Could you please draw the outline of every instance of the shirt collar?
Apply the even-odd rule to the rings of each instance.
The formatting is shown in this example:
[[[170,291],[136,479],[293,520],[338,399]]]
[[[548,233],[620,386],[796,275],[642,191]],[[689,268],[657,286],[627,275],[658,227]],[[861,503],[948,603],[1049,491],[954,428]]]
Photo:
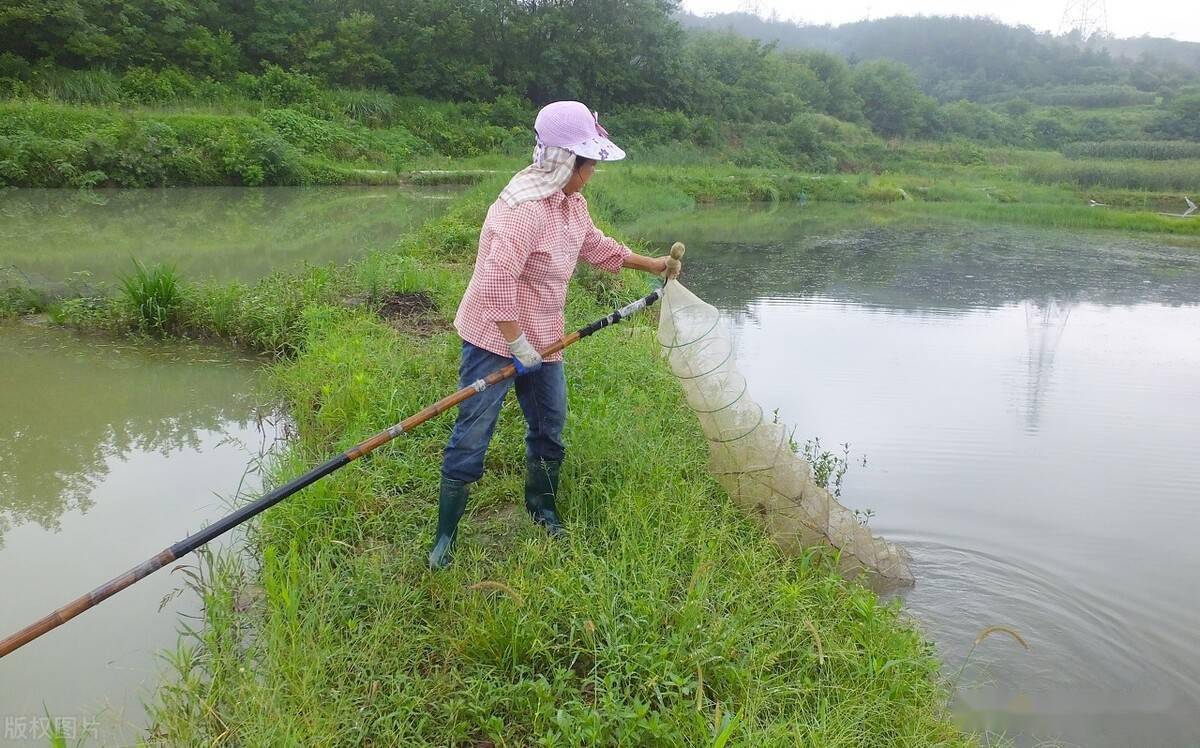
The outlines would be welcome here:
[[[577,203],[583,199],[582,192],[576,192],[568,195],[560,190],[554,193],[545,199],[549,201],[556,207],[561,206],[564,202]]]

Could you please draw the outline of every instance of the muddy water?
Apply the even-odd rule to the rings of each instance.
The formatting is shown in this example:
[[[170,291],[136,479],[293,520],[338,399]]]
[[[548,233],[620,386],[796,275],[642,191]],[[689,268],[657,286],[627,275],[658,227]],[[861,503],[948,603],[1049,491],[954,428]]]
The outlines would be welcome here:
[[[0,629],[5,636],[150,556],[221,515],[239,491],[253,491],[260,485],[256,458],[276,434],[271,423],[259,424],[254,362],[240,360],[223,349],[163,344],[148,346],[78,337],[64,331],[8,322],[0,327]],[[0,744],[44,745],[45,715],[60,719],[65,733],[94,745],[131,744],[146,721],[142,700],[151,699],[164,665],[157,651],[175,647],[182,614],[197,613],[198,601],[189,593],[159,605],[181,587],[184,575],[163,570],[0,661]]]
[[[845,209],[705,210],[630,227],[655,243],[683,240],[689,245],[685,283],[734,319],[739,363],[758,402],[798,428],[797,437],[819,436],[826,445],[850,442],[852,456],[842,500],[853,508],[873,510],[872,527],[911,550],[918,585],[903,595],[904,605],[937,645],[956,688],[955,709],[968,729],[1006,734],[1018,745],[1173,746],[1200,745],[1200,472],[1200,246],[1167,246],[1151,238],[890,218]],[[978,632],[992,625],[1009,625],[1028,642],[1029,652],[1001,632],[971,649]]]
[[[107,190],[0,190],[0,266],[12,280],[27,279],[35,285],[63,283],[77,277],[81,283],[111,282],[132,267],[131,257],[146,263],[173,263],[185,279],[256,279],[276,270],[294,270],[302,261],[316,264],[351,259],[372,248],[391,247],[400,236],[446,208],[456,190],[441,188],[363,187],[246,188],[240,187]]]

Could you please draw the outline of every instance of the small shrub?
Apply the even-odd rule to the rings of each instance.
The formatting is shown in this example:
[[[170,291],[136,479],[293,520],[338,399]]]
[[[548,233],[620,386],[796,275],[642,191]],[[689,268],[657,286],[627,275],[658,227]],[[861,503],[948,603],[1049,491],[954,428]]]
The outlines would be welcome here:
[[[0,53],[0,78],[9,78],[23,81],[27,81],[32,73],[32,69],[29,63],[23,58],[11,52]]]
[[[320,91],[317,79],[307,74],[286,70],[277,65],[268,64],[260,77],[246,76],[252,80],[251,88],[255,97],[268,104],[279,106],[299,105],[314,102],[319,98]]]
[[[126,100],[139,103],[158,103],[171,101],[182,98],[192,98],[197,94],[198,86],[195,80],[177,68],[168,68],[157,71],[147,67],[137,67],[129,69],[120,80],[120,88]]]

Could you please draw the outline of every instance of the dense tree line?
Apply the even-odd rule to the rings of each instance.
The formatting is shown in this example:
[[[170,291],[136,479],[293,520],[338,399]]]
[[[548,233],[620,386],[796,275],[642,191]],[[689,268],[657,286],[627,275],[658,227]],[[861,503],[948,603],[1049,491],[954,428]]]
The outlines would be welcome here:
[[[545,0],[311,0],[202,0],[182,3],[171,0],[8,0],[0,9],[0,48],[31,64],[51,64],[72,68],[94,67],[175,66],[192,73],[223,78],[239,70],[258,71],[268,64],[314,75],[334,86],[375,87],[438,98],[479,99],[511,91],[536,101],[578,93],[605,105],[666,97],[672,104],[687,94],[681,86],[681,31],[670,15],[676,8],[675,0],[590,0],[586,2]]]
[[[1098,36],[1083,40],[1076,34],[1057,37],[1025,27],[1012,27],[987,18],[953,17],[897,17],[846,24],[836,27],[798,24],[768,20],[745,12],[702,17],[683,14],[679,18],[686,28],[704,30],[729,30],[744,36],[777,43],[780,49],[822,49],[853,60],[890,59],[910,66],[925,92],[942,101],[977,100],[1036,88],[1071,86],[1128,86],[1136,90],[1166,94],[1200,78],[1200,44],[1161,39],[1110,39]]]
[[[739,13],[701,20],[680,13],[677,0],[193,0],[5,0],[0,6],[0,97],[28,95],[74,103],[158,102],[181,98],[213,98],[223,91],[284,106],[306,105],[310,114],[373,106],[385,114],[353,116],[368,125],[397,117],[390,97],[418,96],[437,101],[503,102],[487,121],[503,127],[516,127],[516,114],[555,98],[580,98],[658,139],[665,133],[702,145],[716,142],[720,128],[770,140],[769,151],[805,154],[811,165],[828,159],[820,144],[836,128],[820,116],[865,127],[884,137],[962,137],[987,142],[1049,147],[1080,140],[1200,138],[1195,125],[1196,72],[1180,61],[1156,62],[1145,54],[1133,62],[1089,41],[1059,39],[979,18],[896,18],[829,28],[779,24]],[[1152,123],[1086,113],[1087,108],[1156,107],[1165,107]],[[64,70],[88,71],[67,95],[53,85]],[[330,89],[360,94],[316,106],[317,93]],[[749,160],[773,162],[771,154]]]

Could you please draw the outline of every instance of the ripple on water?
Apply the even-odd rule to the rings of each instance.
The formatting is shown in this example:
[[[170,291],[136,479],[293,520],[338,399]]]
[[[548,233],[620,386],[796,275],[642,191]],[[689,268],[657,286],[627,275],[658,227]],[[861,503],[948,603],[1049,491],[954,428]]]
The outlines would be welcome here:
[[[700,210],[670,229],[670,239],[688,243],[688,287],[732,317],[739,364],[755,400],[797,429],[798,440],[819,436],[827,446],[851,442],[854,458],[841,495],[848,507],[874,509],[873,528],[912,549],[917,586],[903,595],[907,609],[941,651],[949,678],[959,671],[979,632],[992,625],[1011,625],[1029,641],[1030,653],[1001,633],[982,642],[962,671],[955,706],[967,727],[1008,732],[1018,745],[1157,746],[1200,745],[1200,474],[1194,467],[1200,425],[1200,251],[1097,231],[1086,235],[989,225],[877,226],[820,217],[820,210],[778,210],[765,217],[724,211],[711,223]]]
[[[949,677],[957,680],[956,711],[969,729],[1007,730],[1019,742],[1068,736],[1082,745],[1106,744],[1181,745],[1196,737],[1193,719],[1200,705],[1185,694],[1198,692],[1198,682],[1186,663],[1200,659],[1195,639],[1184,627],[1161,626],[1146,631],[1140,620],[1146,613],[1124,599],[1123,590],[1099,580],[1087,587],[1040,559],[1028,561],[1012,554],[989,554],[933,537],[892,536],[912,552],[918,585],[900,593],[906,607],[937,645]],[[999,625],[1015,628],[1029,645],[1029,652],[1003,634],[990,636],[971,651],[981,630]]]

